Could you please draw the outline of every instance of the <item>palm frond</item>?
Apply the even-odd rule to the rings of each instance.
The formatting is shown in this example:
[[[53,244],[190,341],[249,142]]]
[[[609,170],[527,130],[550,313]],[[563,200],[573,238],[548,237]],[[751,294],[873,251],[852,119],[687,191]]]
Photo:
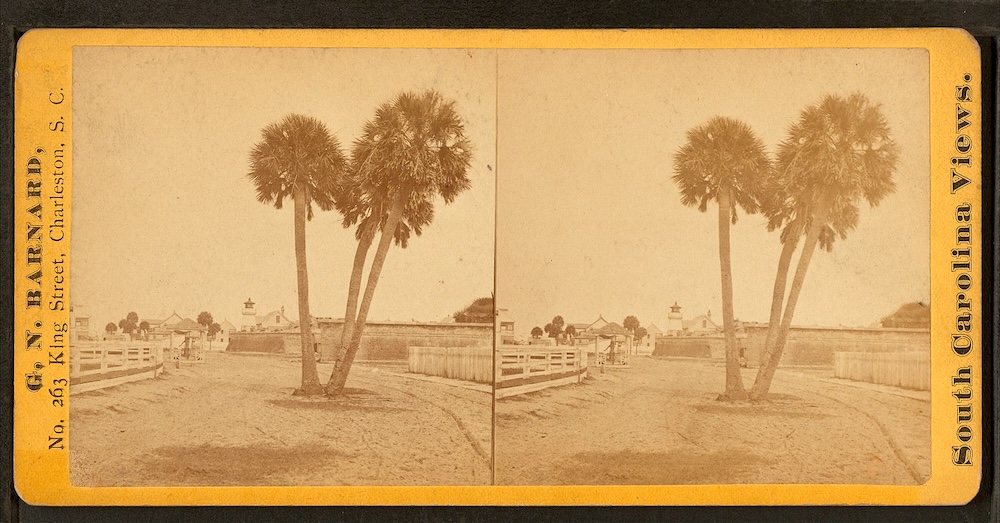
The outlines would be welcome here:
[[[278,209],[283,208],[283,200],[291,196],[297,188],[303,188],[307,196],[307,218],[311,219],[313,215],[312,202],[324,211],[334,208],[334,196],[346,172],[347,160],[336,137],[330,133],[323,123],[312,117],[296,114],[290,114],[279,122],[267,125],[262,131],[261,139],[250,151],[248,177],[256,188],[258,202],[272,204]]]

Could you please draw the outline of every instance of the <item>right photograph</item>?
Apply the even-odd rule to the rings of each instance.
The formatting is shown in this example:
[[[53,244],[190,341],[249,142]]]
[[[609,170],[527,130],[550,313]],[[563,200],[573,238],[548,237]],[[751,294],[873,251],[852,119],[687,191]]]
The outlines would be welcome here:
[[[924,484],[931,476],[929,64],[925,49],[789,49],[498,50],[494,390],[494,482],[499,485]]]

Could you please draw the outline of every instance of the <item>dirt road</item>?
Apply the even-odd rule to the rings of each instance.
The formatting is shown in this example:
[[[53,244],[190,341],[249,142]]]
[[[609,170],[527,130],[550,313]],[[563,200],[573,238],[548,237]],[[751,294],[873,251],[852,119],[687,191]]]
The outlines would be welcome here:
[[[72,483],[82,486],[266,485],[462,485],[490,483],[491,403],[488,392],[401,377],[402,364],[357,365],[348,383],[348,397],[334,400],[291,397],[299,375],[298,361],[289,358],[211,353],[204,364],[187,364],[158,378],[72,396],[70,404],[70,467]],[[498,484],[625,484],[818,483],[919,484],[929,477],[930,404],[929,394],[835,380],[822,370],[779,369],[770,400],[759,404],[727,404],[714,400],[723,386],[723,364],[701,360],[636,358],[631,369],[593,373],[588,381],[501,400],[496,406],[496,479]],[[329,375],[330,365],[320,364],[320,375]],[[745,371],[745,383],[752,383],[753,371]]]
[[[502,400],[497,405],[496,452],[497,484],[645,484],[810,483],[923,484],[930,475],[930,394],[831,379],[829,371],[781,369],[776,376],[770,400],[759,404],[731,404],[715,401],[724,384],[722,362],[635,357],[632,368],[595,373],[583,384],[565,386]],[[744,381],[749,387],[756,371],[745,370]]]
[[[490,483],[491,396],[487,393],[401,377],[389,371],[402,371],[399,365],[355,366],[348,382],[349,395],[337,400],[300,398],[290,395],[300,376],[299,361],[290,358],[210,353],[204,364],[186,364],[177,371],[170,366],[162,377],[72,396],[70,404],[70,471],[73,484],[83,486],[265,485],[459,485]],[[329,376],[331,365],[319,364],[321,379]]]

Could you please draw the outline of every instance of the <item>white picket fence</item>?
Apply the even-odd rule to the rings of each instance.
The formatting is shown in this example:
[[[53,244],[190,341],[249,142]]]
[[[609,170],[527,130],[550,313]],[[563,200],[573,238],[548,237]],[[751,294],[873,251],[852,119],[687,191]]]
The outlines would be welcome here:
[[[408,372],[489,384],[493,382],[492,363],[492,352],[490,347],[475,346],[469,347],[426,347],[409,346],[408,351]]]
[[[150,340],[146,341],[127,341],[75,342],[70,351],[70,392],[84,392],[113,386],[127,382],[153,378],[162,370],[164,359],[169,356],[164,354],[166,346],[163,340]]]
[[[569,346],[550,347],[534,346],[501,346],[497,349],[495,377],[495,395],[498,399],[539,390],[550,387],[580,382],[587,376],[587,355],[584,348]]]
[[[899,352],[885,353],[863,352],[834,352],[834,377],[917,390],[930,390],[930,354],[926,352]]]

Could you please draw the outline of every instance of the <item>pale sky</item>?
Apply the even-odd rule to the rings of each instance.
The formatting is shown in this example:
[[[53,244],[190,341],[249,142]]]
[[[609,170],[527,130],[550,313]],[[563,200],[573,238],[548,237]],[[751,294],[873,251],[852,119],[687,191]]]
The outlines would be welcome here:
[[[78,47],[74,50],[73,75],[74,158],[72,234],[72,302],[91,317],[95,331],[135,310],[141,318],[163,319],[173,311],[192,318],[204,309],[239,326],[243,301],[252,296],[259,315],[284,306],[289,318],[298,318],[291,201],[281,211],[257,202],[253,186],[247,178],[248,153],[260,137],[260,129],[294,111],[319,118],[339,139],[346,150],[377,106],[405,90],[435,89],[456,102],[475,150],[470,175],[473,187],[447,206],[438,200],[433,224],[403,250],[394,246],[387,257],[369,319],[436,321],[493,292],[496,58],[493,50],[437,50]],[[342,229],[338,212],[319,212],[306,228],[312,314],[342,318],[356,241],[351,230]]]
[[[896,174],[897,191],[873,210],[863,203],[860,226],[829,253],[816,251],[795,313],[795,324],[867,326],[909,301],[929,301],[929,181],[928,58],[925,50],[518,50],[499,53],[498,142],[497,307],[508,308],[521,335],[561,314],[567,322],[591,322],[599,316],[621,323],[627,314],[665,329],[668,309],[676,300],[687,318],[710,311],[721,324],[721,293],[716,206],[705,213],[681,205],[673,176],[673,155],[684,142],[686,131],[717,115],[739,118],[751,126],[772,153],[802,109],[827,95],[860,92],[881,104],[901,153]],[[777,233],[766,233],[763,217],[742,215],[731,231],[735,318],[746,321],[767,321],[780,246]]]
[[[280,211],[257,202],[246,174],[248,153],[265,126],[294,111],[320,118],[347,148],[376,106],[404,90],[434,88],[455,101],[476,149],[470,175],[474,187],[447,207],[437,201],[435,222],[404,251],[393,246],[380,280],[370,319],[437,321],[493,290],[494,224],[496,236],[498,306],[509,309],[521,334],[561,313],[568,322],[621,321],[628,313],[664,328],[669,306],[678,301],[688,318],[710,309],[721,318],[716,215],[681,206],[673,181],[673,154],[683,143],[686,130],[720,114],[744,120],[772,151],[802,109],[828,93],[862,92],[881,105],[901,150],[894,193],[874,210],[862,205],[861,225],[829,253],[815,254],[796,313],[797,324],[868,325],[908,301],[929,300],[928,68],[924,50],[428,50],[189,48],[76,48],[74,54],[74,148],[71,301],[91,316],[96,330],[134,310],[143,318],[162,319],[174,311],[193,318],[201,309],[239,325],[242,302],[252,296],[260,314],[284,306],[289,317],[297,315],[291,205]],[[766,321],[780,244],[775,233],[767,233],[760,216],[742,216],[732,231],[736,318],[747,321]],[[342,316],[355,241],[335,212],[322,212],[307,227],[312,312],[319,316]]]

